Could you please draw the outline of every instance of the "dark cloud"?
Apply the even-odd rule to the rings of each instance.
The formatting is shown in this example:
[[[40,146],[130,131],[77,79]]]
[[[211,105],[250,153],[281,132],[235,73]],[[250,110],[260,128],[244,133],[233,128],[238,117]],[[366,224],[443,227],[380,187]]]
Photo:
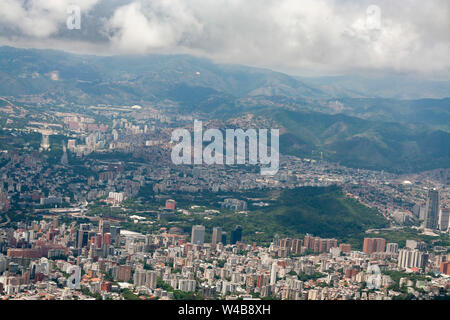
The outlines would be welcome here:
[[[247,64],[271,68],[292,73],[329,74],[337,73],[374,72],[415,73],[450,78],[450,50],[449,45],[450,15],[449,2],[445,0],[414,1],[306,0],[132,0],[125,1],[112,0],[36,0],[32,1],[4,0],[0,4],[0,44],[53,48],[85,53],[108,54],[149,53],[188,53],[208,57],[221,62]],[[67,16],[66,7],[74,2],[82,8],[82,30],[67,30],[65,23]]]

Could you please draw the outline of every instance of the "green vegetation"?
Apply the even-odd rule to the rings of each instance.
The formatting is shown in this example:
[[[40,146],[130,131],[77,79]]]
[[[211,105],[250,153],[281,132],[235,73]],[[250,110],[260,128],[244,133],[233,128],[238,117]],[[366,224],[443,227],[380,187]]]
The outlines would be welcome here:
[[[199,224],[205,225],[206,229],[207,241],[213,227],[219,226],[229,234],[237,224],[243,227],[243,241],[248,243],[256,242],[262,245],[270,243],[276,233],[291,237],[302,237],[307,233],[322,237],[333,237],[351,244],[356,248],[361,245],[365,230],[369,228],[381,228],[387,226],[385,218],[374,209],[369,208],[355,200],[346,196],[339,187],[332,186],[330,187],[305,187],[288,190],[264,190],[245,194],[249,198],[258,198],[271,204],[267,207],[257,208],[245,214],[218,208],[218,202],[223,200],[224,195],[219,196],[215,194],[202,194],[197,196],[194,202],[182,199],[182,195],[172,195],[177,201],[177,205],[189,209],[192,204],[201,205],[207,202],[209,208],[220,209],[220,213],[207,215],[208,219],[202,214],[193,214],[189,216],[177,213],[173,221],[154,221],[153,225],[136,224],[129,222],[121,224],[124,228],[143,233],[155,231],[162,227],[179,227],[188,235],[191,231],[192,225]],[[243,194],[234,193],[227,196],[248,200]]]
[[[126,300],[141,300],[140,298],[128,289],[123,289],[121,293],[122,297]]]
[[[450,132],[437,129],[432,129],[419,125],[409,125],[392,122],[371,121],[340,114],[333,115],[308,111],[296,111],[269,108],[257,111],[257,114],[275,122],[287,131],[280,136],[280,152],[305,157],[319,159],[322,155],[325,159],[338,162],[346,166],[376,170],[384,170],[398,173],[422,171],[447,167],[450,160]]]
[[[430,249],[434,246],[440,246],[447,247],[450,251],[450,236],[443,234],[438,237],[435,237],[422,234],[418,230],[410,228],[403,228],[405,229],[390,231],[390,230],[367,234],[367,237],[378,237],[385,238],[387,243],[391,242],[398,243],[400,247],[404,247],[407,239],[413,239],[417,241],[424,241]]]
[[[298,275],[298,279],[302,281],[316,280],[325,276],[327,275],[322,273],[317,272],[311,275],[304,274]]]
[[[175,301],[176,300],[203,300],[203,298],[200,293],[190,292],[185,292],[178,290],[176,290],[172,287],[166,283],[160,278],[158,278],[157,283],[157,287],[167,291],[173,293]]]

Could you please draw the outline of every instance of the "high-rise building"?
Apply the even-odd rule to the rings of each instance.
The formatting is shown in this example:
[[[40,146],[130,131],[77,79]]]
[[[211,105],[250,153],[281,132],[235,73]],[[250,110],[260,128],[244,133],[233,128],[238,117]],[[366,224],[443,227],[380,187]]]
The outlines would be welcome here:
[[[276,283],[277,271],[277,262],[274,262],[272,263],[271,272],[270,285],[274,285]]]
[[[104,220],[105,219],[100,219],[99,221],[99,225],[98,230],[99,228],[99,233],[103,234],[111,232],[110,231],[110,224],[109,222]]]
[[[450,261],[445,261],[447,262],[441,262],[440,267],[440,272],[447,275],[450,275]]]
[[[394,254],[398,253],[398,244],[396,243],[388,243],[386,247],[386,253],[389,253]]]
[[[232,244],[236,244],[236,242],[240,242],[242,239],[242,227],[239,225],[235,227],[235,229],[231,232],[231,236],[230,243]]]
[[[115,244],[119,242],[120,240],[120,234],[121,228],[118,226],[111,226],[110,229],[112,243]]]
[[[402,249],[399,251],[398,262],[398,266],[401,268],[424,268],[428,260],[428,256],[427,254],[415,249]]]
[[[136,269],[133,276],[133,282],[136,287],[146,286],[146,270],[140,269]]]
[[[117,278],[118,280],[123,282],[127,282],[130,280],[131,276],[131,266],[125,265],[120,265],[118,268],[118,274]]]
[[[89,237],[89,231],[81,230],[80,229],[77,233],[77,237],[76,241],[77,245],[77,248],[82,248],[86,246],[87,246]]]
[[[221,237],[221,241],[225,246],[227,243],[227,233],[223,231]]]
[[[192,227],[191,243],[194,244],[199,245],[203,245],[204,243],[205,231],[205,227],[202,225],[196,225]]]
[[[146,276],[146,285],[147,287],[152,289],[156,289],[157,285],[157,273],[154,271],[152,271],[148,270]]]
[[[196,282],[195,280],[185,279],[181,279],[180,281],[179,279],[178,288],[179,290],[185,292],[195,292],[196,288]]]
[[[124,193],[122,192],[109,192],[108,198],[113,200],[118,203],[122,202],[124,199]]]
[[[63,154],[61,158],[60,162],[63,166],[67,166],[69,164],[68,159],[67,151],[65,143],[63,141],[62,146],[63,150]]]
[[[441,210],[439,222],[439,226],[441,231],[447,231],[449,228],[450,212],[450,208],[442,208]]]
[[[218,243],[222,241],[222,229],[219,227],[215,227],[214,229],[213,227],[212,239],[211,241],[212,245],[216,245]]]
[[[309,250],[322,253],[323,252],[329,252],[330,249],[333,248],[337,247],[337,239],[323,239],[319,237],[315,237],[311,235],[307,234],[304,239],[304,246]]]
[[[381,238],[364,238],[363,248],[363,252],[369,254],[376,252],[384,252],[385,250],[385,243],[386,243],[385,239]]]
[[[43,132],[45,131],[41,132],[42,136],[41,147],[42,150],[48,150],[50,148],[49,135],[51,135],[47,132]]]
[[[428,191],[428,195],[426,205],[425,217],[424,224],[425,229],[438,230],[439,212],[440,206],[439,191],[435,189],[432,189]]]

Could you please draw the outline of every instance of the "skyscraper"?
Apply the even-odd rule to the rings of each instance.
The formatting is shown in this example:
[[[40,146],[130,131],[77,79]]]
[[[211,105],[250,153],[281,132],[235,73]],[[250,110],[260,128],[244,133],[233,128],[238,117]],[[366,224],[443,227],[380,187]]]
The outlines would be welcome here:
[[[441,231],[447,231],[449,227],[450,212],[450,208],[442,208],[441,210],[439,222],[439,226]]]
[[[225,246],[227,242],[227,234],[226,232],[222,232],[221,239],[221,241]]]
[[[428,191],[428,195],[426,204],[426,208],[424,226],[427,229],[436,230],[438,229],[439,211],[439,205],[440,207],[439,200],[439,191],[435,189],[432,189]]]
[[[270,285],[274,285],[276,283],[277,269],[277,262],[273,262],[272,265],[271,272]]]
[[[204,243],[205,231],[205,227],[202,225],[196,225],[192,227],[192,233],[191,240],[192,244],[203,245]]]
[[[231,236],[230,243],[232,244],[236,244],[236,242],[240,242],[242,239],[242,227],[239,225],[235,227],[235,229],[231,232]]]
[[[120,234],[121,228],[117,226],[110,226],[110,230],[112,242],[114,244],[116,244],[120,242]]]
[[[427,254],[415,249],[403,249],[399,251],[398,262],[398,267],[403,268],[424,268],[428,260],[428,256]]]
[[[212,245],[216,245],[218,243],[222,241],[222,229],[219,227],[215,227],[214,229],[213,227],[212,239],[211,241]]]
[[[41,144],[40,146],[42,150],[48,150],[50,148],[50,144],[49,139],[50,133],[47,131],[43,131],[45,130],[41,131],[42,137]]]
[[[64,142],[62,143],[63,153],[63,154],[60,161],[63,166],[67,166],[69,164],[68,162],[68,158],[66,146]]]

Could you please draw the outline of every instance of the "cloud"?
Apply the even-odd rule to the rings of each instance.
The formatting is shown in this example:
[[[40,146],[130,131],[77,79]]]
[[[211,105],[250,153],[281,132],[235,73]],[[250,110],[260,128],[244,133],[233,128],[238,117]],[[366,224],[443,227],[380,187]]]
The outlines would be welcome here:
[[[124,1],[90,0],[78,1],[82,8],[85,30],[76,37],[75,31],[71,33],[60,31],[67,16],[65,8],[71,1],[60,0],[32,1],[3,0],[0,5],[0,27],[7,23],[19,32],[11,42],[24,45],[25,36],[29,44],[39,42],[40,46],[55,46],[74,51],[73,38],[77,39],[75,50],[85,52],[95,47],[94,53],[118,54],[129,53],[188,53],[207,57],[220,62],[247,64],[300,74],[307,72],[315,74],[378,72],[437,74],[450,78],[450,38],[450,3],[446,0],[417,1],[413,0],[396,1],[380,0],[239,0],[132,0]],[[9,37],[0,31],[0,42]]]
[[[2,25],[8,27],[14,31],[18,31],[24,35],[39,38],[45,38],[57,33],[62,24],[64,24],[68,17],[67,8],[74,3],[70,0],[2,0],[0,3],[0,20]],[[99,0],[77,0],[76,5],[86,12],[92,8]]]
[[[185,5],[183,1],[175,0],[156,0],[154,1],[137,1],[119,8],[114,13],[106,25],[107,32],[110,33],[111,46],[117,50],[129,53],[145,53],[152,49],[169,48],[175,48],[184,44],[190,35],[201,34],[201,25]]]

